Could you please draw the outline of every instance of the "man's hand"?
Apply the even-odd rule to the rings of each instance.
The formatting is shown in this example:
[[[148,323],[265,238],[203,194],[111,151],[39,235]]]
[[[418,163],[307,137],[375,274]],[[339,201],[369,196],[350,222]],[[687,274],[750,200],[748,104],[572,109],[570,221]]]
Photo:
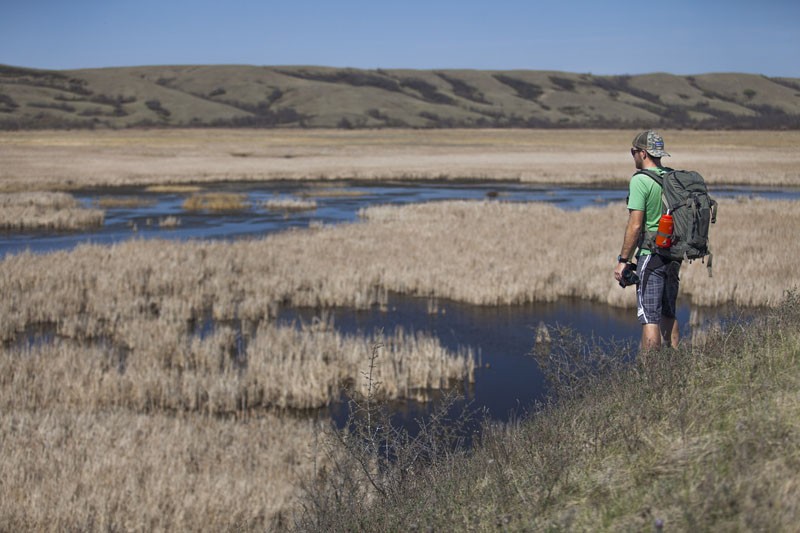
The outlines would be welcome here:
[[[620,282],[622,278],[622,273],[627,264],[618,262],[614,272],[615,281]]]
[[[636,210],[629,210],[629,218],[626,227],[621,254],[622,257],[630,257],[635,249],[640,237],[644,223],[645,217],[644,211]],[[621,279],[622,273],[627,263],[618,263],[614,271],[614,277],[618,283]]]

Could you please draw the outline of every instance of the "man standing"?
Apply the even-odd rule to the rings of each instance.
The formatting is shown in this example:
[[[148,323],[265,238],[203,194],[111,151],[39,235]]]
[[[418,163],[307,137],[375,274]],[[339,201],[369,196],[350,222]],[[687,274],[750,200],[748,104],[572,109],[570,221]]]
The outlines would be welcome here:
[[[631,152],[637,171],[630,180],[628,203],[629,217],[620,254],[614,274],[617,281],[621,281],[624,268],[638,247],[637,274],[640,280],[637,289],[638,318],[643,327],[641,349],[645,351],[660,349],[663,341],[668,346],[677,346],[679,339],[679,330],[676,314],[677,299],[681,261],[668,259],[649,249],[646,243],[653,240],[646,238],[656,233],[662,212],[662,187],[654,179],[638,171],[649,170],[661,176],[672,170],[661,165],[661,157],[670,155],[665,151],[663,137],[651,130],[639,133],[633,140]]]

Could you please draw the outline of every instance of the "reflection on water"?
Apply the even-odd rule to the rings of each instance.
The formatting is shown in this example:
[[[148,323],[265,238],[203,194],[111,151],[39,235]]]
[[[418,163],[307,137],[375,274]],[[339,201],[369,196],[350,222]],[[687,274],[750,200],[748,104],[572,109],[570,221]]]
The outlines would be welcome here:
[[[68,249],[85,242],[107,244],[133,238],[194,239],[228,239],[251,238],[291,228],[304,228],[317,223],[332,224],[357,220],[359,209],[378,204],[404,204],[451,199],[474,200],[487,199],[516,202],[549,202],[568,210],[623,201],[626,195],[624,188],[570,188],[502,182],[481,183],[471,182],[345,182],[314,184],[294,182],[231,183],[202,185],[203,192],[233,192],[245,195],[248,207],[235,211],[211,212],[185,210],[184,203],[193,191],[156,192],[142,187],[106,188],[77,191],[73,193],[85,207],[101,206],[105,211],[105,221],[102,227],[76,232],[0,232],[0,257],[28,249],[37,252]],[[800,198],[800,190],[756,190],[740,188],[714,191],[714,197],[749,195],[770,198]],[[267,209],[264,205],[268,200],[302,199],[316,203],[316,209],[296,211]]]

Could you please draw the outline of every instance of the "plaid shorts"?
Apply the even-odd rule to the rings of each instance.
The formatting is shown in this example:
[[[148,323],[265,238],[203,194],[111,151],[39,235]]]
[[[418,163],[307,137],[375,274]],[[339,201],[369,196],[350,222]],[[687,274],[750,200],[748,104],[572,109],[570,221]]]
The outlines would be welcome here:
[[[676,318],[676,310],[677,298],[679,287],[679,273],[681,261],[664,260],[659,254],[640,255],[637,266],[637,274],[641,280],[637,287],[638,317],[641,324],[658,324],[662,316],[669,318]]]

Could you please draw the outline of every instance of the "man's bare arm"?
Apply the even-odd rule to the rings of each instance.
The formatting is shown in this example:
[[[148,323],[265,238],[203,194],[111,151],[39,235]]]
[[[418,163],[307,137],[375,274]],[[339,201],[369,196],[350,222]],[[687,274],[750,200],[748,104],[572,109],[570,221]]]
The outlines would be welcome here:
[[[634,210],[630,210],[629,217],[620,256],[626,259],[630,259],[638,243],[644,222],[644,211]],[[619,263],[615,266],[614,276],[617,281],[620,281],[625,264]]]
[[[630,210],[628,223],[626,229],[622,248],[620,253],[621,257],[630,259],[635,250],[639,240],[644,222],[644,211],[636,210]]]

